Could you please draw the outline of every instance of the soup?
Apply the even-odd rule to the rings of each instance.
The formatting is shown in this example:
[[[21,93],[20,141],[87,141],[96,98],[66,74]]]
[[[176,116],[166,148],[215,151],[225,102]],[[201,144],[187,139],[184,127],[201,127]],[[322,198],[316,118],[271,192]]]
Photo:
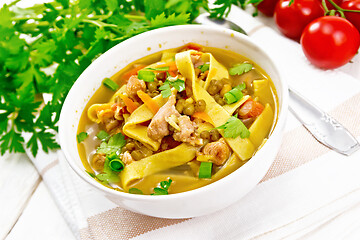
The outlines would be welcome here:
[[[268,75],[255,63],[239,54],[221,49],[201,46],[192,43],[175,49],[164,50],[133,62],[113,76],[103,80],[103,84],[89,101],[82,114],[77,132],[79,153],[87,172],[95,179],[106,186],[117,190],[137,194],[163,195],[187,191],[201,187],[223,178],[246,163],[267,140],[276,122],[278,109],[276,91]]]

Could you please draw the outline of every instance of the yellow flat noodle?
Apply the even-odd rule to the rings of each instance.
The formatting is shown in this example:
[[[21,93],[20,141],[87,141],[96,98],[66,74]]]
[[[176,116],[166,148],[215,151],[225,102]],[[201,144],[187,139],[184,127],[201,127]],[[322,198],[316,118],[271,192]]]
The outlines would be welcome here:
[[[228,105],[224,105],[223,107],[231,116],[235,111],[237,109],[251,97],[248,95],[246,95],[242,97],[243,98],[239,100],[239,101]]]
[[[153,140],[147,136],[147,126],[143,126],[139,124],[148,121],[152,119],[154,115],[150,110],[145,104],[143,104],[134,111],[130,116],[126,123],[123,127],[123,130],[124,134],[131,138],[135,139],[139,141],[145,145],[150,149],[156,152],[159,148],[160,144],[158,141]],[[160,107],[164,105],[167,102],[168,98],[164,99],[161,95],[159,95],[153,98],[157,103],[158,103]]]
[[[261,145],[265,137],[268,136],[270,130],[273,123],[273,118],[274,114],[272,109],[270,105],[266,104],[264,109],[263,111],[257,118],[254,122],[249,129],[250,133],[250,139],[255,146],[258,147]]]
[[[226,121],[232,116],[228,112],[215,101],[206,90],[201,87],[195,82],[194,87],[194,94],[195,100],[202,99],[206,102],[206,108],[205,112],[210,116],[215,127],[221,126],[226,123]],[[242,160],[246,160],[252,157],[253,153],[255,152],[255,148],[249,139],[242,139],[239,137],[235,138],[225,138],[225,139],[229,145],[238,156]],[[220,130],[221,134],[224,133]]]
[[[211,53],[204,53],[203,55],[202,53],[202,58],[203,62],[209,62],[209,72],[206,79],[204,86],[205,89],[207,89],[212,79],[220,80],[224,78],[229,78],[229,74],[227,69],[215,59]]]
[[[97,112],[101,109],[105,109],[110,108],[113,103],[114,103],[117,96],[121,94],[126,92],[126,85],[123,85],[112,97],[108,103],[98,104],[94,104],[90,106],[87,113],[90,120],[97,123],[100,123],[100,119],[98,119]]]
[[[190,85],[194,81],[198,81],[199,85],[203,85],[206,90],[209,84],[212,79],[217,79],[219,80],[225,78],[229,78],[229,74],[226,68],[221,64],[213,57],[211,53],[202,53],[202,62],[209,62],[209,72],[206,80],[204,84],[196,79],[195,72],[193,64],[191,60],[191,54],[199,52],[191,49],[187,51],[178,53],[175,55],[175,59],[177,67],[181,73],[186,79],[186,85]]]
[[[206,102],[206,108],[205,112],[209,115],[213,122],[215,127],[218,127],[226,123],[226,122],[231,116],[223,107],[219,105],[209,93],[203,88],[199,85],[197,80],[196,80],[194,68],[190,56],[191,50],[176,54],[175,58],[178,69],[182,75],[187,79],[192,79],[192,87],[193,95],[196,101],[202,99]],[[229,145],[239,158],[244,161],[252,157],[256,149],[252,142],[247,138],[243,139],[239,137],[235,138],[225,138],[225,139]],[[219,132],[223,135],[223,130]]]
[[[259,102],[263,104],[264,105],[267,103],[272,103],[273,101],[273,96],[271,90],[270,84],[268,79],[262,79],[258,80],[254,80],[253,82],[254,92],[254,96],[259,98]]]
[[[167,50],[169,51],[165,51],[162,53],[161,62],[165,62],[165,63],[174,61],[175,56],[176,52],[175,51],[171,51]]]
[[[119,175],[121,180],[122,186],[125,190],[128,190],[129,185],[133,184],[135,180],[141,179],[145,177],[165,170],[171,168],[184,164],[192,160],[195,156],[196,148],[186,143],[184,143],[174,148],[158,153],[137,161],[125,166],[124,170]]]

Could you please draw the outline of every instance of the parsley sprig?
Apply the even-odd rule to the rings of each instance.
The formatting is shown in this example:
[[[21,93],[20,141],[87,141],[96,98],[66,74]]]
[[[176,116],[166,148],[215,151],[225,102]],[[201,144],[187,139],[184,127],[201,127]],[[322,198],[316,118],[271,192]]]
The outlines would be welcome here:
[[[35,157],[40,147],[46,152],[60,147],[55,139],[61,107],[68,92],[75,81],[88,65],[104,52],[119,43],[133,36],[146,31],[167,26],[191,23],[200,13],[200,8],[210,11],[206,0],[174,0],[170,1],[160,0],[131,0],[127,1],[119,0],[80,0],[76,1],[64,0],[56,0],[26,8],[18,7],[19,0],[13,2],[0,8],[0,143],[1,154],[8,152],[25,152],[25,148],[29,148]],[[229,4],[219,10],[215,7],[213,11],[219,18],[231,8]],[[45,101],[42,97],[46,92],[50,100]],[[24,132],[30,137],[24,139]]]
[[[166,80],[163,85],[159,87],[159,90],[161,90],[162,97],[165,98],[170,97],[171,95],[171,87],[173,87],[179,92],[183,92],[181,91],[185,90],[185,81],[177,78],[178,77],[171,77],[169,74]]]
[[[231,116],[227,121],[226,123],[216,128],[219,129],[224,129],[224,137],[227,138],[235,138],[239,136],[242,138],[247,138],[250,136],[250,132],[239,118],[238,118],[236,114],[235,116]]]

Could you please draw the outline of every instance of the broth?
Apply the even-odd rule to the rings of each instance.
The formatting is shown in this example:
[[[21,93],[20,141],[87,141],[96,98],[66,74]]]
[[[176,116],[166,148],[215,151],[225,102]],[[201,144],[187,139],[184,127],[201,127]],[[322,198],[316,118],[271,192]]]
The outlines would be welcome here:
[[[218,180],[229,174],[245,164],[266,141],[276,122],[278,109],[276,90],[268,75],[252,61],[236,53],[216,48],[189,44],[175,49],[169,49],[142,58],[130,64],[110,78],[119,85],[119,89],[114,91],[103,85],[96,91],[87,104],[81,116],[77,134],[86,132],[89,136],[77,146],[85,168],[97,181],[116,190],[140,194],[169,194],[187,191],[198,188]],[[101,140],[96,136],[100,131],[108,133],[106,140]],[[121,167],[123,163],[122,169],[113,169],[117,166]]]

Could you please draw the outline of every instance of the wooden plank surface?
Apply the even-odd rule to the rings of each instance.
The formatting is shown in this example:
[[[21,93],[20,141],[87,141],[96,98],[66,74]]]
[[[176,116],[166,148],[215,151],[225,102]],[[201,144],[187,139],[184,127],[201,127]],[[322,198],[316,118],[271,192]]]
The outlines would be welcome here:
[[[0,239],[2,239],[9,233],[21,214],[23,210],[26,206],[34,191],[42,180],[34,167],[25,154],[13,154],[11,155],[5,155],[1,157],[0,162],[0,215],[2,216],[0,219]]]
[[[44,240],[75,240],[75,238],[64,220],[47,189],[44,183],[41,182],[29,202],[18,221],[12,229],[6,239],[7,240],[29,239]]]

